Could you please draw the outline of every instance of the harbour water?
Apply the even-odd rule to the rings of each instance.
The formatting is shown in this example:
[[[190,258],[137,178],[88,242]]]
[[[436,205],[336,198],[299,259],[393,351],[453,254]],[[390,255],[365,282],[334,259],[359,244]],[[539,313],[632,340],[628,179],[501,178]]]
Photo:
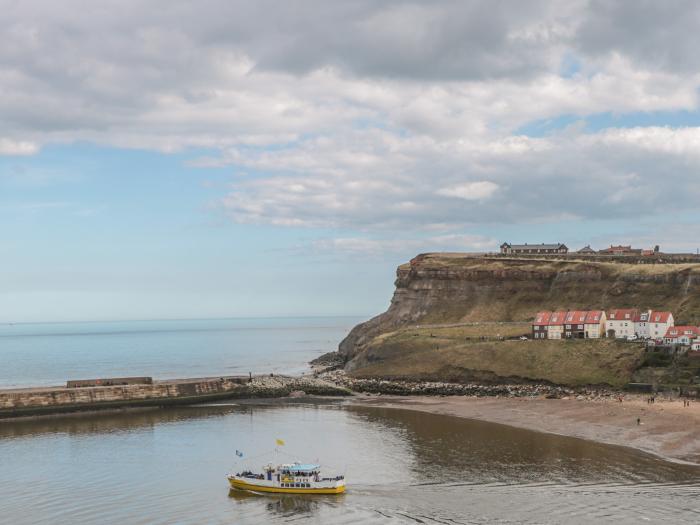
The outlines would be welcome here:
[[[353,405],[344,400],[236,402],[183,407],[0,422],[0,524],[74,524],[111,523],[145,524],[374,523],[700,523],[700,468],[668,462],[627,449],[470,420],[407,411]],[[94,325],[20,325],[25,334],[3,327],[0,337],[0,380],[3,385],[52,384],[73,377],[134,373],[164,377],[220,374],[224,366],[229,372],[303,370],[307,360],[333,348],[356,320],[330,319],[167,322]],[[321,461],[328,474],[345,473],[349,492],[338,497],[262,496],[230,491],[225,477],[228,470],[257,469],[272,460]],[[283,438],[286,444],[275,453],[275,438]],[[243,460],[236,463],[236,449],[244,452]]]
[[[390,409],[345,406],[343,402],[296,403],[288,401],[262,404],[242,403],[0,423],[0,522],[17,524],[158,523],[454,523],[698,523],[700,519],[699,468],[669,463],[632,450],[468,420]],[[230,469],[258,468],[268,460],[294,460],[319,460],[329,472],[345,472],[349,490],[343,496],[261,496],[229,491],[225,475]],[[279,454],[273,451],[278,436],[286,441]],[[236,465],[235,449],[244,451],[244,460]]]

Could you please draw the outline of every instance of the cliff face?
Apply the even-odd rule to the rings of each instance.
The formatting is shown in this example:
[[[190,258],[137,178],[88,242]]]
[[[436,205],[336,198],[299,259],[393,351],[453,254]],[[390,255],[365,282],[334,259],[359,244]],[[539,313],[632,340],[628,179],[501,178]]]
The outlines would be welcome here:
[[[340,344],[339,351],[346,359],[351,359],[363,351],[375,336],[409,325],[420,325],[486,321],[530,321],[538,310],[577,309],[601,309],[634,307],[669,310],[674,312],[676,323],[700,323],[700,263],[658,264],[565,260],[539,260],[481,256],[464,254],[422,254],[398,268],[394,294],[388,310],[368,321],[356,326]]]

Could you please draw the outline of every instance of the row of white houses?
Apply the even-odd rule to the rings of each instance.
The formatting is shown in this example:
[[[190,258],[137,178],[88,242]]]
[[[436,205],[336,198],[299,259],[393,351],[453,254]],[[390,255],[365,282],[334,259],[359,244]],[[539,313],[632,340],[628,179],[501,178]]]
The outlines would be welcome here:
[[[615,338],[639,338],[660,340],[665,338],[670,328],[675,326],[672,312],[647,310],[643,311],[636,309],[615,309],[607,311],[601,310],[581,311],[577,310],[569,311],[548,311],[540,312],[536,315],[532,325],[532,337],[536,339],[590,338],[610,337]]]

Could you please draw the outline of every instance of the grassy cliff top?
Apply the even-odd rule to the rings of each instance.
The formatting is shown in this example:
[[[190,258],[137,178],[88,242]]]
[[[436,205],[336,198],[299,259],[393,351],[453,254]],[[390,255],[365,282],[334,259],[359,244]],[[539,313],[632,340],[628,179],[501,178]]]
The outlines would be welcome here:
[[[644,349],[641,345],[611,340],[526,340],[484,341],[474,340],[475,335],[486,334],[516,335],[523,332],[524,325],[513,324],[500,326],[477,325],[439,329],[404,329],[375,337],[351,374],[363,378],[368,377],[419,380],[434,380],[464,382],[534,381],[574,386],[593,385],[623,386],[632,380],[633,374],[643,360]]]
[[[536,272],[548,271],[555,272],[565,270],[570,271],[595,269],[610,275],[630,273],[649,275],[658,275],[691,271],[700,271],[700,258],[695,262],[689,262],[687,258],[695,256],[685,256],[679,259],[648,258],[642,259],[635,257],[602,258],[598,257],[589,258],[573,255],[564,256],[526,257],[492,255],[473,253],[461,253],[440,252],[420,254],[411,261],[400,266],[400,269],[407,270],[413,267],[428,269],[456,269],[493,271],[497,270],[514,269]]]

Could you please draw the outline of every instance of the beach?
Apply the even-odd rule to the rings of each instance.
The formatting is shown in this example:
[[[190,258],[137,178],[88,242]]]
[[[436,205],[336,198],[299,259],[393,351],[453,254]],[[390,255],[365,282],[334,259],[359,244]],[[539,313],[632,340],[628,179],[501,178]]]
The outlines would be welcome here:
[[[621,402],[613,398],[587,399],[570,398],[566,399],[525,398],[449,396],[442,397],[410,396],[358,396],[349,402],[353,404],[410,410],[492,422],[535,431],[584,439],[607,444],[630,447],[671,461],[700,464],[700,402],[692,401],[685,407],[682,399],[674,398],[670,400],[657,395],[653,404],[648,403],[648,396],[638,395],[623,395]]]

